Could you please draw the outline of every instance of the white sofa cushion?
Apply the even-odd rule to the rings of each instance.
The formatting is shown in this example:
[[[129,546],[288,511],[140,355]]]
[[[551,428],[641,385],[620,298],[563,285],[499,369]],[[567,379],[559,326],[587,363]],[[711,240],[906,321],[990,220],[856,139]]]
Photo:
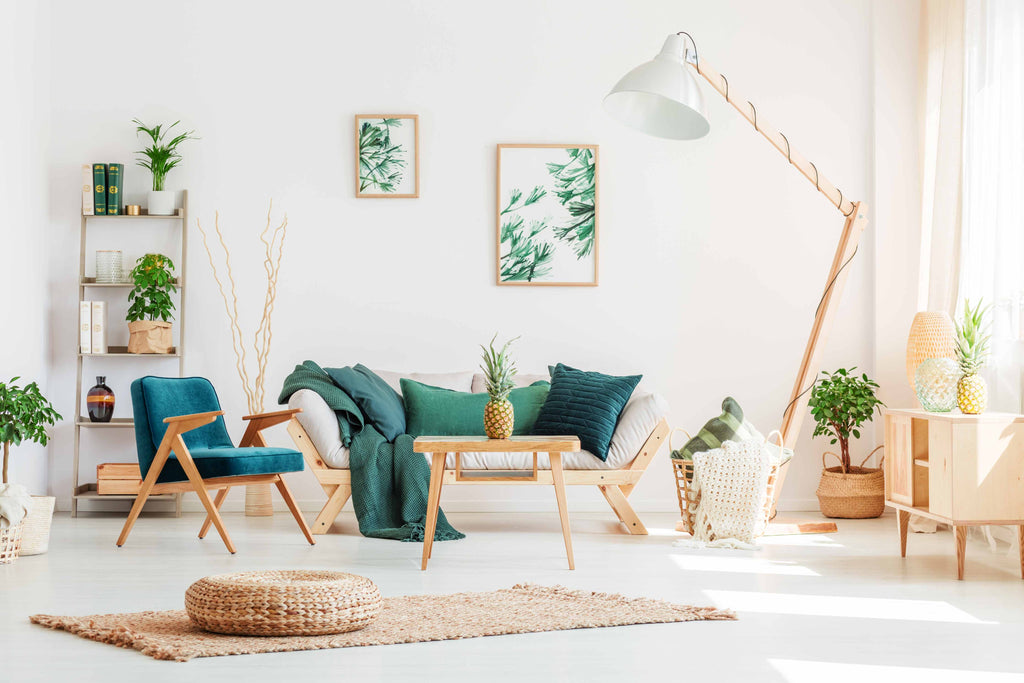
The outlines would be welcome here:
[[[516,388],[525,387],[529,386],[538,381],[545,381],[550,382],[550,376],[546,374],[518,374],[512,379]],[[472,393],[482,393],[486,392],[485,376],[481,373],[474,373],[472,381]]]
[[[408,379],[432,386],[463,392],[471,392],[473,384],[473,372],[433,373],[400,373],[376,369],[372,371],[383,379],[388,385],[401,394],[400,379]]]
[[[574,470],[607,470],[620,469],[630,464],[655,426],[667,413],[667,403],[660,395],[648,393],[638,395],[635,391],[621,415],[612,438],[607,461],[602,461],[587,451],[563,454],[563,468]],[[290,397],[289,407],[304,410],[297,417],[326,464],[332,468],[347,468],[349,464],[349,449],[342,444],[337,417],[318,394],[310,390],[300,390]],[[462,456],[461,468],[468,470],[515,470],[532,469],[532,453],[467,453]],[[538,468],[550,469],[548,454],[539,454]],[[455,467],[455,457],[450,453],[446,465],[449,469]]]

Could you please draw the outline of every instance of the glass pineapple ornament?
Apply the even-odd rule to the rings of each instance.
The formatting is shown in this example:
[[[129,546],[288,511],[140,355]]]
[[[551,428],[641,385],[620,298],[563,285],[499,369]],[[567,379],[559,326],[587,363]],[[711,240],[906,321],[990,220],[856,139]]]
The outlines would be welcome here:
[[[487,437],[491,439],[507,439],[512,435],[514,427],[514,409],[507,396],[514,387],[515,365],[508,354],[509,347],[518,337],[507,341],[499,353],[494,349],[496,334],[487,348],[481,345],[483,352],[483,363],[480,367],[484,374],[485,384],[489,399],[484,412],[484,426]]]
[[[980,414],[985,410],[987,403],[987,383],[977,372],[983,367],[988,354],[988,345],[990,337],[983,328],[984,317],[989,307],[982,308],[981,299],[972,310],[969,300],[965,300],[963,320],[956,325],[956,341],[957,361],[962,373],[957,385],[957,404],[963,414]]]

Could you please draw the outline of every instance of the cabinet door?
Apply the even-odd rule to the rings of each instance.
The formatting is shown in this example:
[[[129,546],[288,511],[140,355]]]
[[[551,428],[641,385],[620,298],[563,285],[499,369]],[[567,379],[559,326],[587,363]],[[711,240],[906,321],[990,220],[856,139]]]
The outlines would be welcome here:
[[[885,415],[885,453],[884,470],[886,498],[891,501],[907,505],[913,505],[913,472],[912,421],[909,416],[897,415]]]

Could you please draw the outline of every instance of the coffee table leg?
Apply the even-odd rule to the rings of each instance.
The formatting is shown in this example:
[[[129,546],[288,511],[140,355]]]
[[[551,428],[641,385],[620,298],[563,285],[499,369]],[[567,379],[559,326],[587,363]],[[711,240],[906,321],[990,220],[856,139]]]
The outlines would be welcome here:
[[[574,570],[574,561],[570,528],[565,491],[564,480],[561,459],[561,453],[549,453],[553,484],[555,491],[560,517],[564,541],[570,570]]]
[[[432,459],[430,483],[427,507],[427,515],[423,547],[421,570],[426,570],[431,553],[438,515],[441,486],[444,472],[446,453],[434,453]]]

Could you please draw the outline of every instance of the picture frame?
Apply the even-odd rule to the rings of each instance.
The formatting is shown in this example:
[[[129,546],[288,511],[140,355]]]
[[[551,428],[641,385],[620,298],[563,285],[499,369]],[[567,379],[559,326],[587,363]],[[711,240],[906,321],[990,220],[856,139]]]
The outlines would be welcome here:
[[[496,196],[496,285],[501,286],[597,286],[599,281],[599,249],[600,193],[599,146],[591,144],[497,144]]]
[[[418,114],[356,114],[355,119],[355,185],[357,198],[418,198],[420,191],[419,161],[420,157],[419,143]]]

